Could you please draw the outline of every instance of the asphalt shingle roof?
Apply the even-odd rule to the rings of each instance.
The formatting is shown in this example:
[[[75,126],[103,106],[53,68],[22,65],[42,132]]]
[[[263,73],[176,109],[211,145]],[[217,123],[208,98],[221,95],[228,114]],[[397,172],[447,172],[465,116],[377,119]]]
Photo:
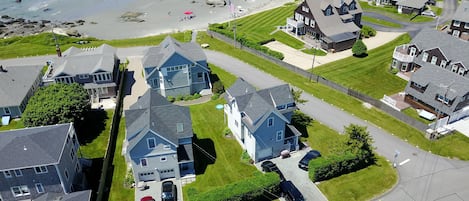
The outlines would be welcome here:
[[[138,135],[144,135],[150,130],[164,138],[176,146],[179,144],[178,139],[182,138],[193,137],[192,124],[189,108],[172,104],[169,102],[155,90],[148,89],[145,93],[134,105],[130,106],[130,109],[125,111],[126,123],[126,129],[128,134],[133,134],[137,133],[137,136],[128,135],[127,138],[130,149],[137,143],[140,138]],[[182,124],[182,131],[178,131],[178,124]]]
[[[19,106],[36,80],[40,74],[42,66],[2,66],[8,72],[0,72],[0,107],[15,106]]]
[[[469,23],[469,0],[463,0],[454,14],[453,18],[456,20],[464,22]]]
[[[68,131],[74,126],[70,123],[62,124],[39,127],[34,127],[22,129],[0,132],[0,162],[0,170],[18,169],[21,168],[54,164],[58,163],[64,148]]]
[[[425,6],[425,4],[429,1],[427,0],[400,0],[395,4],[399,5],[413,8],[419,9]]]

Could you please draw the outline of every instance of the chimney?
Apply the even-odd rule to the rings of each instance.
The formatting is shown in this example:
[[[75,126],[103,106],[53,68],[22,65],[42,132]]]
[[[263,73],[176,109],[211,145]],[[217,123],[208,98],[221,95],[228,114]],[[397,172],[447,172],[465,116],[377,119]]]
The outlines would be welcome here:
[[[0,72],[6,72],[4,73],[9,72],[5,69],[4,69],[3,65],[0,65]]]
[[[58,44],[56,44],[56,49],[57,55],[58,57],[62,57],[61,49],[60,48]]]

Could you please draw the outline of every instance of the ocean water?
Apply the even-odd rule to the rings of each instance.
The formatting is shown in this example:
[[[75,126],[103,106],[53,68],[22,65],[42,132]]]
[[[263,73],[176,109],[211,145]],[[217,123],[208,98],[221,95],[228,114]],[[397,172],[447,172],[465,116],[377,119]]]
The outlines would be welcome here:
[[[8,15],[17,18],[23,18],[33,20],[39,20],[44,19],[54,21],[65,21],[81,19],[89,15],[92,15],[110,9],[118,9],[125,8],[130,3],[137,0],[24,0],[20,3],[16,2],[16,0],[0,0],[0,15]]]

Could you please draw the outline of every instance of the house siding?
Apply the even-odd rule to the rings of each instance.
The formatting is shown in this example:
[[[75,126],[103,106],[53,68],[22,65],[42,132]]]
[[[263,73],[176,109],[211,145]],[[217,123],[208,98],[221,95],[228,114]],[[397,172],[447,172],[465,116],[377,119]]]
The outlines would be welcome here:
[[[285,149],[283,136],[281,140],[277,141],[276,136],[278,131],[282,131],[284,135],[285,130],[285,126],[286,122],[278,116],[273,113],[271,113],[267,119],[272,118],[274,119],[274,124],[270,127],[267,126],[268,121],[267,120],[262,123],[261,128],[257,129],[253,136],[256,138],[257,147],[256,150],[256,156],[252,159],[257,162],[264,159],[271,158],[279,156],[281,151]],[[263,150],[267,148],[272,148],[272,152],[270,156],[263,156],[259,155],[260,150]]]
[[[469,22],[464,22],[460,21],[460,25],[459,26],[455,26],[455,21],[457,20],[452,20],[450,27],[450,34],[456,37],[458,37],[464,40],[469,40],[469,26]],[[456,31],[459,31],[459,33],[454,32]],[[467,26],[468,28],[466,28]]]

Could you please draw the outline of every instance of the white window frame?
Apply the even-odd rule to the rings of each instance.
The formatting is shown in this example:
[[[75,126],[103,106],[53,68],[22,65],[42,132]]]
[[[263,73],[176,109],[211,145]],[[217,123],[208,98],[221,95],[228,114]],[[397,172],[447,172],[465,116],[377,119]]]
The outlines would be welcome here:
[[[43,174],[48,173],[48,170],[46,166],[38,166],[34,168],[36,174]],[[37,171],[37,169],[38,167],[40,171]]]
[[[42,183],[35,183],[35,185],[37,193],[40,193],[38,194],[43,193],[45,192],[45,190],[43,186]]]
[[[6,170],[8,171],[3,171],[4,177],[7,178],[12,178],[12,175],[10,170]]]
[[[460,27],[460,24],[461,22],[457,20],[454,20],[453,25],[453,26],[458,27]]]
[[[147,138],[147,145],[148,149],[151,149],[149,150],[154,149],[156,148],[156,139],[154,138]],[[150,146],[150,142],[152,139],[154,143],[154,147],[152,147]]]
[[[89,77],[89,75],[87,74],[80,74],[77,76],[81,79],[88,79]]]
[[[440,64],[440,68],[441,67],[445,68],[446,67],[447,61],[445,60],[441,60]]]
[[[353,2],[351,2],[349,6],[350,11],[351,10],[355,10],[356,8],[355,3]]]
[[[167,161],[167,157],[166,156],[162,156],[161,158],[160,156],[160,162],[166,162]]]
[[[424,52],[422,56],[422,61],[425,61],[426,62],[428,58],[428,53],[426,52]]]
[[[140,162],[141,167],[147,167],[148,166],[148,162],[147,158],[142,158],[141,157]]]
[[[3,109],[5,114],[8,114],[6,115],[11,114],[11,112],[9,108],[10,107],[4,107]]]
[[[464,28],[467,29],[469,29],[469,22],[465,22]]]
[[[415,56],[416,50],[416,48],[415,47],[411,47],[410,50],[409,55],[411,56]]]
[[[267,123],[267,127],[273,127],[274,125],[274,119],[275,118],[272,117],[268,118]]]
[[[457,72],[457,71],[459,67],[455,64],[453,64],[451,70],[453,72]]]
[[[72,147],[70,154],[70,158],[71,156],[72,161],[75,160],[75,155],[76,157],[74,149]]]
[[[333,13],[332,12],[330,8],[327,8],[325,12],[326,17],[327,16],[329,16]]]
[[[163,149],[167,150],[171,148],[170,145],[167,144],[163,146]]]
[[[436,56],[432,56],[431,61],[430,63],[436,65],[438,58]]]
[[[459,67],[458,72],[459,75],[463,75],[465,71],[466,70],[462,67]]]
[[[282,141],[284,138],[283,132],[284,131],[280,130],[276,132],[276,141]]]
[[[314,19],[311,19],[310,22],[310,26],[314,28],[315,27],[315,23]]]
[[[460,33],[460,31],[458,30],[453,30],[452,36],[457,37],[459,37]]]
[[[309,26],[310,22],[310,18],[309,17],[305,17],[304,21],[305,25]]]
[[[18,197],[30,195],[30,191],[28,187],[26,186],[28,185],[22,185],[18,186],[14,186],[10,188],[14,197]],[[16,194],[14,189],[16,189],[21,193],[17,194]],[[24,191],[25,190],[27,191]]]
[[[18,169],[14,170],[14,172],[16,177],[20,177],[23,176],[22,171],[19,169]]]
[[[450,103],[449,102],[449,99],[444,96],[438,94],[437,99],[442,102],[446,104]]]
[[[69,174],[67,169],[64,170],[64,175],[67,181],[69,180]]]

